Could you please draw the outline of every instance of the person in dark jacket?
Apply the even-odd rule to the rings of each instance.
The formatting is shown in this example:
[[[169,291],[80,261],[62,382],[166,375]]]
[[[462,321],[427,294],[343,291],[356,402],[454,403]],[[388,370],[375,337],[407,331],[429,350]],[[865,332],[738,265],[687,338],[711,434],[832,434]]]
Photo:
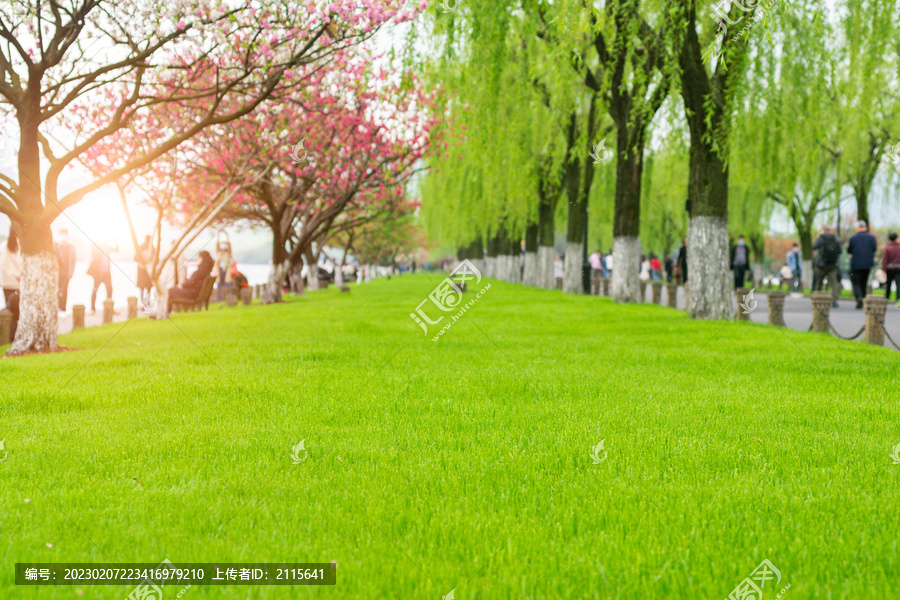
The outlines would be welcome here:
[[[898,243],[898,234],[895,232],[891,232],[888,237],[889,241],[885,248],[882,258],[881,265],[886,274],[885,291],[885,298],[890,300],[892,284],[896,283],[897,289],[895,293],[895,299],[900,307],[900,243]]]
[[[870,272],[874,265],[874,258],[877,248],[877,240],[869,231],[865,221],[860,220],[856,224],[856,233],[850,238],[847,250],[851,257],[850,263],[851,279],[854,295],[857,301],[856,309],[862,309]]]
[[[171,313],[174,301],[178,300],[189,301],[197,299],[206,278],[210,276],[213,270],[214,262],[210,254],[206,251],[199,252],[200,263],[196,271],[181,284],[168,290],[167,310],[167,314]]]
[[[91,314],[96,314],[96,302],[99,289],[102,284],[105,288],[107,299],[111,299],[112,294],[111,271],[110,273],[111,262],[108,255],[116,249],[106,245],[101,248],[95,244],[91,248],[92,257],[88,267],[87,274],[93,278],[93,289],[91,299]]]
[[[813,250],[817,251],[814,263],[815,278],[813,291],[821,291],[827,277],[832,288],[833,307],[838,308],[837,298],[840,292],[840,270],[838,264],[842,250],[842,246],[839,239],[835,235],[830,225],[824,225],[819,236],[813,246]]]
[[[749,250],[746,244],[744,236],[738,236],[737,244],[731,248],[731,268],[734,273],[734,278],[735,288],[743,288],[746,274],[749,268],[750,261]]]
[[[687,242],[687,238],[684,238],[682,246],[678,250],[677,266],[680,271],[681,283],[686,284],[688,280],[687,259],[687,250],[686,246]]]

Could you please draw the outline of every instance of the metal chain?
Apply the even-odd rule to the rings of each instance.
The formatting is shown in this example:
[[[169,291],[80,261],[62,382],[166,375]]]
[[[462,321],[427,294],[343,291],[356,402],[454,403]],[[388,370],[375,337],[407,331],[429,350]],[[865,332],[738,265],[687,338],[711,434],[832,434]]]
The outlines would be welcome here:
[[[894,341],[888,333],[883,319],[879,318],[878,317],[878,321],[883,331],[885,336],[890,343],[898,350],[900,350],[900,346]]]
[[[842,336],[837,332],[832,323],[828,320],[829,327],[834,335],[840,339],[847,340],[851,340],[855,339],[865,332],[865,325],[854,335],[851,337],[846,337]]]

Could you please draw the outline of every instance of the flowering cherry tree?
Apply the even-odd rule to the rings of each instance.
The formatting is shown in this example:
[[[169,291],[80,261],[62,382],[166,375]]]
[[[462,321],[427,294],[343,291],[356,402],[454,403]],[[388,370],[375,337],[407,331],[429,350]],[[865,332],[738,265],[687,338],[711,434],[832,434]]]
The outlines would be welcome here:
[[[206,186],[200,185],[183,190],[191,206],[204,206],[210,193],[206,187],[222,185],[246,167],[267,174],[244,187],[220,213],[224,220],[248,220],[269,228],[273,237],[272,258],[273,270],[268,301],[277,301],[285,272],[293,268],[298,277],[304,255],[308,265],[316,265],[314,246],[320,250],[327,237],[388,215],[400,215],[413,209],[403,191],[428,145],[427,98],[412,77],[400,77],[397,83],[388,83],[389,75],[371,67],[371,59],[363,51],[353,56],[343,55],[301,85],[269,98],[253,114],[193,137],[188,150],[207,171]],[[316,268],[310,268],[309,285],[314,288],[318,282]]]
[[[141,0],[6,0],[0,8],[0,114],[15,119],[19,132],[16,176],[0,176],[0,211],[20,226],[23,257],[20,324],[10,354],[57,349],[57,268],[50,225],[60,213],[83,199],[86,195],[151,163],[206,129],[246,116],[292,80],[328,62],[334,55],[370,37],[386,22],[414,19],[419,5],[404,9],[405,0],[354,0],[291,2],[284,0],[174,0],[169,3]],[[179,118],[163,122],[144,121],[155,143],[144,151],[97,161],[90,181],[73,189],[60,190],[60,177],[99,144],[128,128],[142,116],[160,111]]]

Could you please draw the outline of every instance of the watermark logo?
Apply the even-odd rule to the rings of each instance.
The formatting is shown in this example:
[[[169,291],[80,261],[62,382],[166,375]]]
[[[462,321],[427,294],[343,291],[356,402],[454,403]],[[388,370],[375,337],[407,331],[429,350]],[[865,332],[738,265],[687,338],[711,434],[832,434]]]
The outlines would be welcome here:
[[[1,462],[5,461],[8,455],[8,450],[7,452],[4,448],[5,438],[4,440],[0,440],[0,454],[0,462]]]
[[[762,600],[764,597],[764,590],[767,583],[770,583],[769,588],[770,592],[766,598],[780,598],[791,587],[788,583],[776,596],[774,590],[780,583],[782,576],[780,572],[768,559],[764,559],[762,563],[730,593],[726,600]]]
[[[415,312],[410,313],[410,317],[421,327],[426,336],[429,334],[429,326],[439,326],[447,315],[441,314],[457,311],[455,315],[449,315],[449,319],[431,341],[436,341],[490,288],[490,283],[481,289],[474,299],[463,305],[462,300],[464,291],[468,289],[468,282],[474,280],[476,286],[481,280],[481,272],[468,260],[463,260],[452,273],[439,284],[416,308]],[[428,315],[423,307],[429,300],[441,312],[437,318],[433,319]]]
[[[172,582],[176,577],[179,570],[170,560],[166,558],[154,569],[150,569],[150,577],[146,578],[134,588],[124,600],[164,600],[163,590],[154,582],[159,581],[164,587],[167,581]],[[192,585],[188,584],[173,597],[179,599]]]
[[[744,296],[744,301],[739,304],[744,314],[749,314],[755,310],[758,304],[754,297],[754,289],[756,288],[751,288],[749,292]]]
[[[138,304],[140,312],[147,315],[155,313],[158,306],[159,300],[155,290],[151,288],[151,291],[146,294],[142,293],[138,301]]]
[[[455,596],[455,589],[454,587],[447,595],[443,596],[442,595],[442,600],[454,600]]]
[[[299,464],[305,461],[308,457],[308,452],[305,448],[305,439],[300,441],[297,445],[292,448],[292,452],[290,456],[294,464]],[[302,452],[302,458],[299,456]]]
[[[293,148],[292,153],[289,155],[292,161],[296,164],[300,163],[307,160],[311,160],[309,157],[309,153],[304,149],[305,138],[299,141]]]
[[[892,464],[900,464],[900,444],[897,444],[892,450],[890,456],[894,462]],[[0,441],[0,450],[2,450],[2,441]]]
[[[605,439],[602,439],[597,445],[593,447],[590,456],[593,461],[593,464],[600,464],[606,460],[608,452],[604,450]]]
[[[891,146],[886,155],[887,158],[892,164],[900,166],[900,142],[899,142],[892,147]]]
[[[452,12],[456,10],[458,6],[458,0],[444,0],[440,5],[444,13]]]
[[[612,159],[613,151],[605,148],[605,138],[598,143],[594,145],[591,155],[594,164],[607,164]]]
[[[718,29],[722,31],[723,35],[727,35],[728,29],[727,25],[734,25],[744,20],[744,15],[739,15],[736,20],[732,20],[728,15],[730,7],[734,6],[740,10],[746,12],[751,12],[760,5],[760,0],[724,0],[723,2],[713,5],[710,15],[717,23]],[[733,40],[752,27],[754,23],[762,20],[770,10],[774,9],[777,4],[776,0],[770,0],[763,5],[763,10],[759,13],[752,16],[740,32],[736,33],[732,38]]]

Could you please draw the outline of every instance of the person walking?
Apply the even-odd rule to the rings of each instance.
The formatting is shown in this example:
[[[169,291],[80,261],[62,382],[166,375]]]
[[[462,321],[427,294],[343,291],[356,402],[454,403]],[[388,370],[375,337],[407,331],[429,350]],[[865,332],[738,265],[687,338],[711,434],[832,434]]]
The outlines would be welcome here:
[[[862,220],[856,222],[856,233],[849,239],[847,251],[851,256],[850,264],[852,288],[857,302],[856,309],[863,309],[863,300],[866,294],[868,279],[874,264],[874,259],[877,248],[877,240],[868,230],[867,223]]]
[[[146,306],[150,303],[152,283],[150,275],[145,266],[150,264],[152,257],[152,247],[151,236],[147,235],[135,255],[135,260],[137,263],[137,284],[140,294],[140,303]]]
[[[601,253],[598,251],[596,251],[590,255],[589,260],[591,267],[591,275],[592,279],[601,277],[602,273],[602,264]]]
[[[900,306],[900,243],[898,243],[898,234],[895,232],[891,232],[888,237],[888,242],[883,253],[881,265],[886,275],[885,288],[885,299],[890,300],[892,284],[896,283],[895,301],[897,306]]]
[[[200,251],[198,255],[200,260],[197,270],[181,284],[168,290],[167,309],[167,314],[171,314],[173,305],[176,300],[182,300],[189,301],[197,299],[206,278],[211,276],[215,264],[210,254],[206,251]]]
[[[797,243],[795,241],[792,248],[787,255],[787,267],[792,271],[791,291],[799,292],[801,288],[802,264],[802,256]]]
[[[648,281],[652,275],[650,273],[651,269],[650,262],[645,255],[642,254],[640,257],[640,261],[639,276],[640,281]]]
[[[666,283],[671,283],[673,280],[674,264],[676,257],[674,253],[671,255],[667,255],[664,263],[664,267],[666,279]]]
[[[660,276],[662,271],[662,266],[658,258],[655,254],[650,254],[650,269],[651,277],[652,281],[656,282],[660,280]]]
[[[10,228],[8,239],[0,248],[0,286],[3,290],[6,307],[13,314],[10,333],[10,340],[0,340],[0,346],[12,341],[15,337],[19,315],[19,292],[22,273],[22,256],[18,241],[18,228],[14,223]]]
[[[607,254],[605,267],[606,271],[606,277],[611,279],[613,272],[614,264],[612,250]]]
[[[106,294],[106,299],[111,299],[112,295],[112,288],[110,268],[110,260],[108,254],[110,250],[109,246],[100,247],[95,244],[92,247],[92,257],[87,270],[87,274],[93,278],[93,287],[91,299],[91,314],[96,314],[96,301],[99,289],[102,284],[105,288]]]
[[[813,291],[821,291],[827,276],[832,290],[833,307],[838,307],[837,299],[841,290],[840,277],[840,272],[838,264],[842,251],[842,246],[839,239],[834,234],[830,225],[824,225],[812,248],[817,251],[814,265],[815,281]]]
[[[68,240],[68,231],[65,229],[60,230],[59,240],[55,247],[59,267],[58,278],[59,311],[64,313],[67,309],[67,296],[69,283],[74,273],[76,259],[76,255],[74,247]]]
[[[230,294],[233,278],[232,272],[234,264],[230,242],[224,241],[219,243],[217,248],[216,265],[218,269],[218,274],[217,297],[218,302],[223,302],[223,289],[226,290],[225,296]]]
[[[678,249],[677,264],[677,268],[679,269],[681,281],[679,283],[687,284],[688,279],[687,258],[687,239],[685,236],[682,246]],[[676,275],[676,281],[678,278]]]
[[[734,273],[734,277],[735,289],[744,287],[745,278],[749,265],[749,250],[746,244],[744,236],[740,234],[736,245],[732,247],[731,254],[731,268]]]

